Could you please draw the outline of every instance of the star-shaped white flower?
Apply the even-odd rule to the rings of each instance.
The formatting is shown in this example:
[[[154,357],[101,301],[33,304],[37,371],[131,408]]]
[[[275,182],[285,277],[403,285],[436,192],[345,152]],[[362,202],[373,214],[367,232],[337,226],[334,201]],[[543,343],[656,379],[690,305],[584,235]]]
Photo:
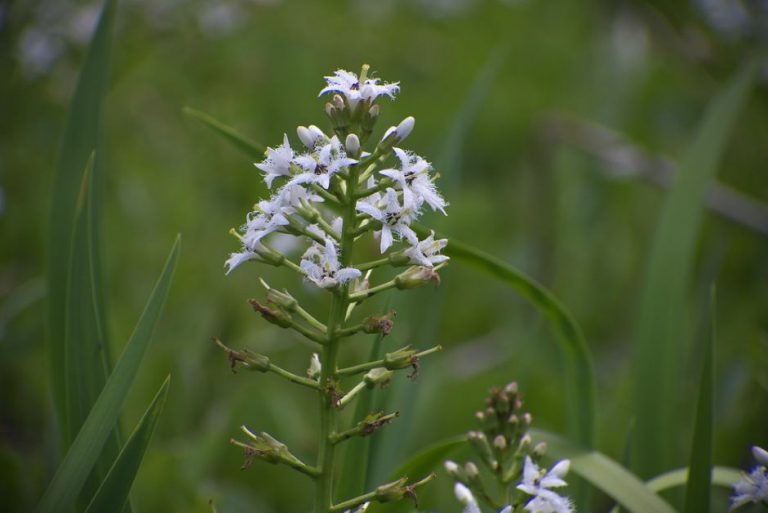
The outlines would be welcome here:
[[[418,244],[418,239],[414,231],[410,228],[410,224],[417,218],[418,212],[411,207],[401,205],[396,191],[389,187],[383,196],[374,202],[370,197],[365,199],[369,201],[359,200],[356,205],[357,210],[380,222],[382,227],[380,234],[380,250],[382,254],[393,244],[394,239],[393,234],[405,239],[412,245]]]
[[[284,134],[283,144],[275,148],[268,148],[266,152],[266,158],[261,162],[254,165],[265,173],[264,179],[268,187],[271,188],[273,180],[279,176],[290,176],[290,165],[294,157],[294,153],[290,145],[286,134]]]
[[[761,464],[753,468],[749,474],[744,474],[741,479],[733,485],[734,494],[731,498],[730,512],[745,504],[762,502],[768,505],[768,468],[768,452],[758,446],[754,446],[752,450],[754,458]]]
[[[567,474],[570,466],[569,460],[563,460],[557,463],[548,471],[542,470],[532,461],[530,457],[526,456],[523,474],[523,481],[516,488],[534,497],[525,506],[526,511],[533,513],[573,513],[573,507],[570,501],[549,489],[568,485],[562,478]]]
[[[321,288],[332,288],[345,283],[349,281],[360,277],[362,273],[357,269],[349,267],[342,268],[338,258],[338,252],[335,244],[331,239],[326,239],[325,245],[321,245],[315,242],[309,247],[302,257],[300,265],[305,274],[307,279]]]
[[[361,85],[358,76],[354,73],[343,70],[337,70],[334,75],[324,77],[328,85],[320,91],[319,96],[330,93],[338,93],[346,97],[348,103],[350,108],[354,109],[360,101],[372,102],[379,97],[385,95],[393,99],[395,94],[399,92],[399,83],[385,83],[379,84],[380,80],[375,78],[366,79]]]
[[[449,260],[448,256],[438,254],[447,244],[447,239],[434,240],[434,230],[428,237],[414,245],[410,247],[405,251],[405,255],[409,257],[411,263],[431,268],[433,266]]]
[[[392,148],[401,164],[400,169],[386,169],[379,172],[395,181],[403,192],[404,204],[418,210],[425,201],[434,210],[439,210],[445,215],[446,202],[440,195],[429,175],[431,167],[430,163],[414,153],[397,148]]]
[[[288,185],[305,184],[315,183],[327,190],[329,186],[331,177],[340,171],[344,168],[357,163],[357,160],[347,157],[346,153],[343,146],[337,136],[333,136],[328,143],[320,146],[316,152],[299,155],[294,159],[294,163],[303,171],[295,176],[288,182]]]
[[[283,206],[278,195],[269,201],[265,200],[260,201],[257,205],[257,210],[249,213],[246,224],[243,226],[245,232],[242,239],[245,248],[252,251],[258,243],[265,237],[270,234],[289,224],[289,222],[286,216],[293,212],[292,208]]]
[[[471,491],[466,486],[459,482],[456,482],[454,488],[454,492],[456,497],[463,506],[464,506],[463,513],[481,513],[478,503]]]

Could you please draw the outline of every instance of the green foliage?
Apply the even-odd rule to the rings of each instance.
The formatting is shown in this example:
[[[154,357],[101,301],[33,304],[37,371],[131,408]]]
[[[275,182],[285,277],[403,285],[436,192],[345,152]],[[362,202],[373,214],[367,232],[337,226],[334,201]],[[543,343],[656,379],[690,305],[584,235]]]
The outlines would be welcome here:
[[[170,376],[168,376],[162,385],[133,432],[124,445],[106,477],[84,513],[108,513],[122,510],[128,499],[128,495],[161,413],[167,396],[170,382]]]
[[[167,296],[179,254],[180,240],[177,238],[143,312],[124,350],[76,437],[35,510],[39,513],[67,510],[71,506],[76,495],[80,490],[89,472],[95,463],[110,432],[117,423],[122,406],[134,380]]]
[[[703,348],[703,359],[700,383],[698,389],[699,394],[691,448],[689,468],[690,470],[686,487],[684,513],[708,513],[710,509],[710,495],[712,475],[713,404],[714,398],[713,354],[716,346],[716,299],[715,290],[713,286],[711,295],[710,312],[710,329]]]
[[[640,476],[648,477],[669,467],[674,446],[672,434],[680,427],[674,422],[683,357],[683,343],[686,339],[687,298],[703,210],[703,195],[715,175],[729,136],[740,112],[747,101],[756,70],[756,63],[749,61],[738,73],[723,92],[711,103],[682,161],[678,175],[664,207],[647,264],[647,271],[640,296],[639,311],[633,345],[633,370],[635,417],[636,421],[632,464]]]

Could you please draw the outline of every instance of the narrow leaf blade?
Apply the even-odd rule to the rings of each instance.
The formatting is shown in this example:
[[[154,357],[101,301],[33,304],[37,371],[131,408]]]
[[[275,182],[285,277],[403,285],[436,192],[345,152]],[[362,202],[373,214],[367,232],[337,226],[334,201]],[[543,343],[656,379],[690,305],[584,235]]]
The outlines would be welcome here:
[[[119,510],[127,503],[128,495],[143,457],[151,439],[156,424],[162,412],[169,388],[170,376],[168,376],[162,385],[131,435],[126,442],[116,460],[84,513],[111,513]]]
[[[686,494],[683,513],[710,513],[710,494],[712,470],[713,406],[713,355],[716,337],[716,307],[715,290],[713,286],[711,296],[710,319],[711,324],[710,331],[704,346],[704,357],[699,388],[699,393],[689,465],[690,471],[686,489]]]
[[[146,306],[121,356],[92,409],[36,508],[37,513],[53,513],[57,511],[64,511],[72,505],[74,499],[94,465],[110,432],[116,425],[121,408],[135,377],[168,293],[178,257],[181,239],[177,237],[163,270],[150,296]]]
[[[677,513],[666,501],[653,492],[641,481],[628,470],[602,453],[582,448],[554,434],[533,428],[530,433],[535,442],[546,441],[548,448],[548,456],[555,459],[569,459],[571,463],[571,470],[588,481],[611,497],[628,510],[634,513]]]
[[[75,214],[82,174],[93,151],[99,147],[99,130],[102,101],[107,85],[111,40],[116,8],[116,0],[106,0],[83,67],[71,104],[65,131],[62,138],[54,179],[48,233],[48,246],[50,253],[47,260],[48,299],[48,334],[51,363],[51,378],[53,395],[60,426],[64,427],[69,413],[65,396],[66,386],[71,376],[66,366],[64,333],[66,328],[67,292]],[[96,268],[93,277],[99,283],[98,245],[94,243],[92,247],[92,265]],[[103,315],[102,294],[96,284],[94,291],[97,315]],[[93,182],[97,189],[100,181],[98,164],[94,168]],[[95,196],[93,208],[98,208],[99,200]],[[94,221],[88,230],[95,230],[97,225]],[[66,447],[72,440],[65,437],[64,442]],[[91,232],[92,241],[97,237]]]
[[[593,434],[596,386],[591,356],[580,328],[569,312],[565,308],[548,290],[531,278],[499,259],[473,247],[440,233],[438,237],[447,237],[449,242],[443,253],[456,260],[461,261],[500,280],[533,305],[549,322],[566,355],[566,380],[569,396],[568,400],[571,410],[570,417],[574,423],[572,428],[575,439],[584,446],[591,447],[593,443]],[[418,227],[416,231],[422,236],[429,232],[422,227]]]
[[[670,467],[673,451],[670,433],[677,433],[677,427],[672,422],[677,416],[673,409],[676,404],[677,378],[682,372],[681,365],[685,360],[680,353],[684,339],[684,326],[681,320],[684,316],[696,241],[698,237],[704,205],[703,200],[707,187],[714,178],[727,141],[738,114],[748,99],[750,87],[754,80],[755,64],[750,62],[734,78],[706,111],[703,121],[684,157],[675,183],[666,200],[652,246],[646,275],[640,297],[638,319],[633,344],[633,378],[636,425],[632,464],[640,476],[648,477]]]
[[[246,155],[252,160],[260,161],[264,158],[264,154],[266,150],[264,146],[252,141],[233,128],[221,122],[209,115],[201,111],[188,107],[184,107],[183,112],[189,116],[197,120],[220,136],[226,140],[237,149]]]

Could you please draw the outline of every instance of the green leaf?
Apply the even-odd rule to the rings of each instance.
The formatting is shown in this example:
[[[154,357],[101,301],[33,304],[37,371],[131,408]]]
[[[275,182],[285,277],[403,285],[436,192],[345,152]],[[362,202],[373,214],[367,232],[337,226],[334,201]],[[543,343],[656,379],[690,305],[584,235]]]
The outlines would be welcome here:
[[[87,509],[85,513],[112,513],[119,510],[126,504],[128,495],[143,457],[163,408],[170,383],[170,376],[168,376],[162,385],[132,434],[128,439],[110,470]]]
[[[64,359],[60,364],[64,367],[67,378],[64,394],[66,410],[65,423],[62,427],[62,437],[67,447],[76,436],[101,390],[109,372],[109,364],[103,327],[101,322],[97,294],[98,283],[95,256],[93,186],[94,155],[92,153],[82,177],[79,196],[76,204],[67,278],[65,314]],[[93,474],[84,487],[82,499],[84,507],[97,488],[99,482],[106,474],[119,449],[118,436],[112,436],[107,444]]]
[[[671,442],[676,437],[671,434],[678,432],[673,420],[679,418],[679,412],[672,410],[678,403],[676,392],[679,388],[677,380],[687,359],[681,354],[685,341],[686,296],[689,290],[690,277],[704,207],[703,198],[707,188],[714,178],[728,138],[738,114],[748,99],[756,68],[754,63],[748,63],[706,110],[703,121],[685,154],[677,177],[664,206],[653,243],[640,296],[638,319],[633,344],[633,378],[636,424],[632,463],[639,475],[649,477],[671,466],[671,454],[677,453]]]
[[[571,315],[548,290],[531,278],[499,259],[443,234],[438,235],[448,239],[448,245],[443,252],[452,258],[468,264],[499,279],[533,305],[549,322],[566,354],[566,375],[565,386],[568,392],[568,403],[573,424],[572,430],[577,441],[588,448],[593,445],[593,434],[595,403],[595,378],[590,354],[580,328]],[[429,233],[422,227],[415,227],[421,237]]]
[[[199,121],[207,127],[225,139],[237,149],[246,154],[252,160],[263,160],[266,149],[264,146],[252,141],[233,128],[217,120],[211,116],[203,112],[185,106],[182,111],[189,116]]]
[[[647,488],[655,493],[659,493],[669,489],[686,485],[688,478],[688,468],[681,468],[667,472],[648,481],[645,484]],[[740,470],[728,467],[716,466],[712,468],[711,479],[711,484],[727,488],[731,488],[735,482],[741,479],[742,473]],[[617,506],[612,509],[610,513],[618,513],[619,509]]]
[[[711,294],[711,302],[710,315],[711,329],[704,346],[704,357],[699,388],[699,395],[689,464],[690,472],[686,488],[686,494],[683,513],[708,513],[710,509],[710,500],[712,455],[713,421],[713,355],[716,338],[716,295],[714,285]]]
[[[40,501],[36,509],[38,513],[65,511],[70,508],[76,495],[80,490],[94,465],[110,432],[116,424],[122,405],[135,377],[166,299],[179,254],[180,238],[177,237],[166,263],[141,316],[121,356],[89,414]]]
[[[556,460],[567,459],[571,460],[571,468],[572,472],[579,475],[607,494],[628,510],[634,513],[677,513],[674,509],[665,501],[648,488],[643,482],[623,466],[599,452],[582,448],[554,434],[536,429],[531,429],[530,433],[535,442],[546,442],[548,447],[547,456]]]
[[[103,330],[99,341],[91,337],[98,333],[96,323],[104,328],[103,295],[100,284],[97,226],[101,201],[99,195],[102,171],[98,161],[94,163],[90,180],[92,221],[87,223],[80,215],[81,222],[88,224],[78,236],[79,249],[73,248],[77,206],[81,188],[83,174],[92,153],[98,149],[100,140],[99,129],[102,101],[107,85],[111,39],[116,7],[116,0],[106,0],[73,97],[59,152],[52,191],[48,233],[47,279],[48,283],[48,333],[52,391],[60,427],[64,430],[63,439],[65,449],[71,443],[74,433],[67,431],[68,420],[81,418],[79,404],[89,408],[95,398],[89,394],[77,398],[77,404],[69,404],[66,397],[67,385],[75,377],[66,364],[67,295],[77,288],[81,294],[92,288],[94,311],[86,326],[76,326],[70,321],[69,328],[87,333],[89,338],[81,343],[91,348],[100,343],[104,360],[108,360]],[[93,382],[88,386],[92,390],[99,390],[107,376],[103,368],[89,367],[86,376]],[[91,270],[82,265],[75,277],[69,271],[79,262],[71,262],[71,257],[83,258],[85,245],[91,245],[87,254]],[[79,389],[77,393],[86,394],[86,389]]]

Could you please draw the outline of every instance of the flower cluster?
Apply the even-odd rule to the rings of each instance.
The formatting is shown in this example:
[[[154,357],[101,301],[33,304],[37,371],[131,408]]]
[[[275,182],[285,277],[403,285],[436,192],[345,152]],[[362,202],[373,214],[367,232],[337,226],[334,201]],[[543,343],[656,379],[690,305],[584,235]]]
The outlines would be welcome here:
[[[753,455],[758,464],[754,468],[733,486],[734,494],[731,498],[731,504],[730,511],[750,503],[762,503],[768,507],[768,451],[767,451],[755,445],[752,450]]]
[[[279,146],[268,148],[264,160],[255,164],[262,173],[266,185],[275,192],[270,199],[258,202],[237,235],[242,243],[241,251],[231,254],[225,264],[227,275],[247,260],[255,260],[278,265],[286,263],[283,257],[265,242],[272,233],[285,233],[308,238],[310,245],[294,268],[303,274],[308,282],[322,288],[332,289],[362,277],[362,270],[343,264],[340,245],[345,232],[341,218],[333,216],[336,210],[351,206],[360,221],[346,233],[354,230],[354,238],[370,230],[379,240],[379,252],[389,256],[389,262],[432,268],[445,262],[449,258],[439,253],[448,244],[445,239],[435,239],[434,232],[420,240],[412,226],[426,206],[445,215],[446,202],[436,188],[431,164],[419,155],[396,146],[409,135],[414,125],[414,118],[408,117],[397,126],[387,130],[372,152],[363,151],[361,147],[378,115],[378,106],[372,102],[383,95],[393,99],[399,91],[399,84],[382,83],[377,78],[363,78],[348,71],[340,70],[325,78],[327,86],[320,91],[320,95],[335,93],[332,102],[327,103],[326,112],[335,128],[332,136],[315,126],[299,126],[296,133],[302,148],[292,146],[287,134]],[[352,199],[347,193],[353,175],[357,191]],[[349,131],[355,120],[360,127],[359,134]],[[392,155],[397,162],[389,167],[383,166]],[[395,248],[400,241],[405,247]]]
[[[522,401],[515,382],[502,389],[493,389],[486,403],[486,409],[475,414],[481,426],[480,431],[470,431],[467,438],[477,453],[481,461],[496,478],[501,489],[515,488],[505,495],[505,500],[496,500],[488,493],[476,464],[471,461],[462,466],[448,460],[444,465],[448,474],[456,480],[454,491],[457,498],[464,507],[464,513],[481,513],[478,498],[501,513],[573,513],[574,508],[571,500],[552,490],[568,485],[563,479],[569,470],[570,464],[568,460],[559,461],[551,469],[541,468],[537,463],[545,453],[546,447],[543,443],[532,447],[532,440],[527,432],[532,420],[529,413],[522,413]]]

